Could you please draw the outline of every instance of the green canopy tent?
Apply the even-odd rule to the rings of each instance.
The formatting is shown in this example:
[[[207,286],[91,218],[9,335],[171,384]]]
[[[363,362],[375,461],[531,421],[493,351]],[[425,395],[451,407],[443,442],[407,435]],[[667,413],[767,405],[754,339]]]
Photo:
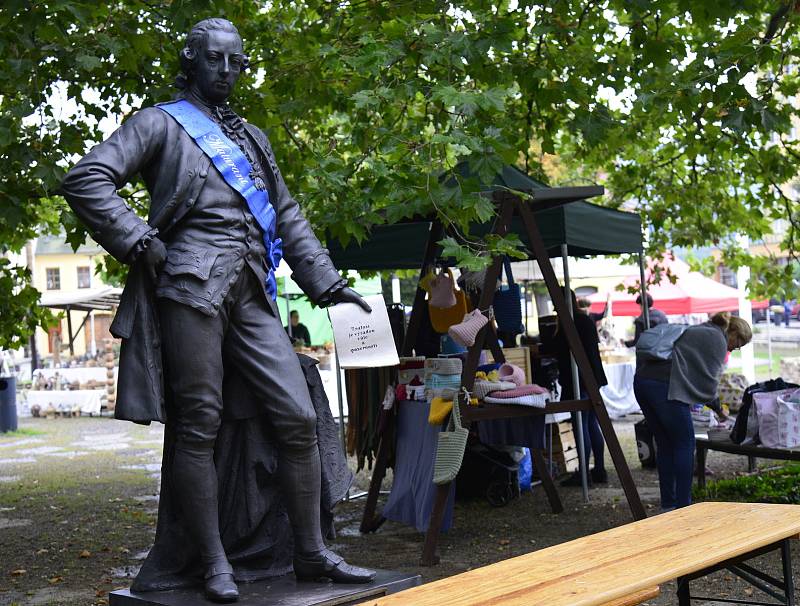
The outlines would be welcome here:
[[[565,333],[574,357],[572,376],[574,394],[580,393],[576,361],[588,383],[593,383],[588,362],[571,319],[573,312],[570,298],[562,293],[547,258],[561,256],[564,267],[565,292],[569,290],[568,256],[637,253],[643,276],[642,227],[639,215],[606,208],[586,202],[587,198],[603,195],[605,189],[600,186],[550,188],[532,179],[514,167],[505,166],[491,183],[480,188],[484,195],[491,196],[497,211],[497,220],[492,224],[473,225],[469,231],[471,239],[493,233],[516,233],[528,252],[528,258],[538,262],[557,311],[565,320]],[[416,269],[423,271],[442,253],[438,243],[447,233],[447,228],[435,217],[410,217],[391,225],[374,225],[366,239],[343,246],[330,237],[327,244],[334,264],[341,269],[372,270]],[[644,510],[605,409],[597,385],[589,385],[589,399],[564,403],[561,408],[575,412],[579,426],[581,411],[594,407],[613,460],[621,479],[631,511],[636,519],[644,517]],[[462,375],[462,385],[471,390],[480,349],[487,343],[496,359],[503,358],[493,330],[484,329],[469,352]],[[439,486],[423,552],[423,562],[432,563],[435,559],[436,542],[446,497],[446,487]],[[386,464],[380,451],[362,524],[362,532],[373,527],[375,503]],[[424,302],[424,290],[418,288],[403,350],[403,355],[408,355],[419,325],[417,310]],[[476,308],[483,309],[491,304],[490,287],[500,274],[500,258],[494,258],[488,269],[483,290]],[[582,433],[578,432],[578,444],[584,499],[588,501],[587,471],[584,464]],[[493,410],[476,412],[465,410],[477,419],[482,414],[488,418],[499,418]],[[554,488],[547,483],[545,487],[552,506],[557,500]],[[458,169],[462,177],[472,177],[463,162]]]
[[[569,256],[590,256],[607,254],[638,253],[642,251],[641,220],[638,214],[614,210],[583,201],[578,201],[571,204],[534,212],[540,227],[546,248],[550,257],[562,256],[562,247],[566,245]],[[373,227],[367,239],[360,243],[351,242],[346,248],[334,241],[329,241],[328,245],[334,265],[339,269],[376,270],[419,269],[423,264],[425,249],[432,224],[431,220],[412,220],[407,222]],[[530,241],[519,217],[515,217],[511,225],[511,231],[519,235],[526,248],[531,251]],[[472,236],[483,236],[490,232],[491,225],[475,225],[471,232]]]

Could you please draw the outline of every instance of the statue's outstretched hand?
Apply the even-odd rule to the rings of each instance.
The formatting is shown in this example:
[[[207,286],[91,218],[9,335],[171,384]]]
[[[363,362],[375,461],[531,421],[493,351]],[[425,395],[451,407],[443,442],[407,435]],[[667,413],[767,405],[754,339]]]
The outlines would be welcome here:
[[[331,298],[332,303],[336,304],[345,302],[354,303],[358,305],[367,312],[371,313],[372,309],[360,295],[349,287],[345,287],[332,293]]]
[[[155,282],[158,274],[167,257],[167,251],[165,246],[159,238],[153,238],[141,254],[149,276]]]

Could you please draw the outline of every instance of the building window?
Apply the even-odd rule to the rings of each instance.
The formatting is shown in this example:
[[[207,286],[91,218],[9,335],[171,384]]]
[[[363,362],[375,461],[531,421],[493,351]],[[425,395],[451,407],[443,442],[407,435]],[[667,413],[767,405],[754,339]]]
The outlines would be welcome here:
[[[82,289],[91,287],[91,278],[90,267],[86,266],[87,267],[77,267],[77,276],[78,288]]]
[[[60,290],[61,286],[60,281],[60,268],[46,268],[46,286],[47,290]]]

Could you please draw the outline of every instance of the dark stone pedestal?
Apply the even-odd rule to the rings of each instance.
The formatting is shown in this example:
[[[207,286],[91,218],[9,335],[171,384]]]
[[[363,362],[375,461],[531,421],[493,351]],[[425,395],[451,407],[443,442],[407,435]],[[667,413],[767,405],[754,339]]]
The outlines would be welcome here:
[[[237,606],[341,606],[358,604],[380,596],[395,593],[419,585],[421,576],[384,570],[379,570],[372,583],[360,585],[347,585],[319,582],[297,582],[293,574],[269,580],[239,584],[240,596]],[[193,588],[160,592],[132,593],[128,590],[113,591],[110,595],[110,606],[200,606],[213,603],[204,599],[201,588]]]

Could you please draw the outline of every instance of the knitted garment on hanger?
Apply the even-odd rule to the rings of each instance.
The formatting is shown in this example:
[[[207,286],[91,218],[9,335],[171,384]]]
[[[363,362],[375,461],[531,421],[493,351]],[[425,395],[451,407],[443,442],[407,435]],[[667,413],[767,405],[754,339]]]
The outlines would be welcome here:
[[[451,326],[448,330],[448,335],[457,343],[465,347],[470,347],[475,344],[478,332],[487,324],[488,318],[482,314],[479,310],[474,310],[465,314],[461,323]]]
[[[531,406],[537,408],[545,408],[547,403],[549,400],[549,395],[545,394],[537,394],[535,395],[531,395],[519,396],[511,398],[500,398],[489,396],[485,397],[483,402],[492,404],[515,405]],[[498,394],[503,392],[494,392]]]
[[[440,375],[461,374],[463,365],[461,358],[450,358],[428,358],[425,362],[425,368],[426,374],[431,373],[435,373]]]
[[[445,388],[459,389],[461,382],[461,374],[451,374],[445,375],[433,373],[426,379],[425,387],[430,389]]]

